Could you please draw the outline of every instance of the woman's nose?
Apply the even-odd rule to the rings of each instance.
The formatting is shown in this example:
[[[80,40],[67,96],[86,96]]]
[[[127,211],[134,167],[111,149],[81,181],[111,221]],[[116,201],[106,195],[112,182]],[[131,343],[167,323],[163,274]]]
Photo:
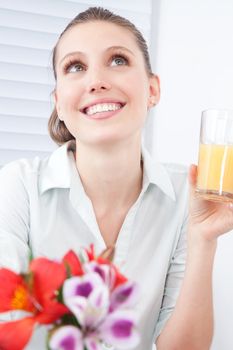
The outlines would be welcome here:
[[[102,91],[106,91],[111,89],[111,85],[107,82],[102,80],[95,80],[97,81],[93,81],[88,85],[87,89],[89,93],[97,93]]]

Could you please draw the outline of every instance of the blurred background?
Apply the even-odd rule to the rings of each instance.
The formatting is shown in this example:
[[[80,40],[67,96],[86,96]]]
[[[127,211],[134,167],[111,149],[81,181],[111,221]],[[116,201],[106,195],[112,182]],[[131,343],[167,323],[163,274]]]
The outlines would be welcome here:
[[[150,113],[145,129],[145,142],[152,155],[164,162],[182,163],[187,165],[197,162],[201,111],[210,108],[226,108],[233,109],[233,0],[117,0],[81,1],[71,0],[0,0],[0,167],[9,162],[22,157],[31,158],[38,155],[45,158],[57,147],[49,138],[47,130],[47,122],[53,106],[51,94],[54,84],[51,66],[51,52],[59,34],[70,20],[79,12],[90,6],[103,6],[131,20],[141,30],[149,45],[153,70],[161,79],[161,103]],[[215,264],[214,273],[215,335],[211,350],[232,350],[233,334],[231,326],[233,314],[233,233],[220,237]]]

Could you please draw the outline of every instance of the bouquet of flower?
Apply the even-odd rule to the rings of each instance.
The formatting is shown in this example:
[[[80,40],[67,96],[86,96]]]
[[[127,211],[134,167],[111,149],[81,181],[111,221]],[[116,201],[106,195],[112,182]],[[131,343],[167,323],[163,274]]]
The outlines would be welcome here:
[[[85,257],[80,257],[72,251],[68,252],[60,262],[42,258],[31,259],[28,272],[23,274],[18,274],[6,268],[0,269],[0,279],[1,283],[0,294],[0,312],[4,312],[16,310],[22,310],[28,312],[24,318],[0,324],[0,350],[22,350],[28,342],[36,325],[48,325],[46,348],[52,350],[101,350],[103,343],[118,349],[132,349],[139,343],[139,337],[136,327],[136,316],[132,309],[138,298],[138,288],[135,283],[127,280],[110,261],[103,256],[95,257],[93,244],[89,249],[85,249]]]

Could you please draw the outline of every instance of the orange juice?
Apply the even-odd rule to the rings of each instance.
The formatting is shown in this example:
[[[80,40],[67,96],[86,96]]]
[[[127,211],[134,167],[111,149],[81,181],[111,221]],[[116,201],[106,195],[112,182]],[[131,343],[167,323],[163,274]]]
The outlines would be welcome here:
[[[233,145],[204,144],[200,144],[199,153],[198,172],[197,189],[215,193],[222,195],[229,193],[233,195]]]

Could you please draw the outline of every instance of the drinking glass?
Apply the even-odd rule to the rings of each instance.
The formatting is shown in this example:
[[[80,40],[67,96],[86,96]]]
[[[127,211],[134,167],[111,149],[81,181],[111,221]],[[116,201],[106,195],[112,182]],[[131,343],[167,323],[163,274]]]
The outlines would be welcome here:
[[[207,110],[202,112],[200,138],[198,168],[198,173],[196,191],[199,195],[206,199],[216,201],[226,201],[233,202],[233,111],[229,110]]]

